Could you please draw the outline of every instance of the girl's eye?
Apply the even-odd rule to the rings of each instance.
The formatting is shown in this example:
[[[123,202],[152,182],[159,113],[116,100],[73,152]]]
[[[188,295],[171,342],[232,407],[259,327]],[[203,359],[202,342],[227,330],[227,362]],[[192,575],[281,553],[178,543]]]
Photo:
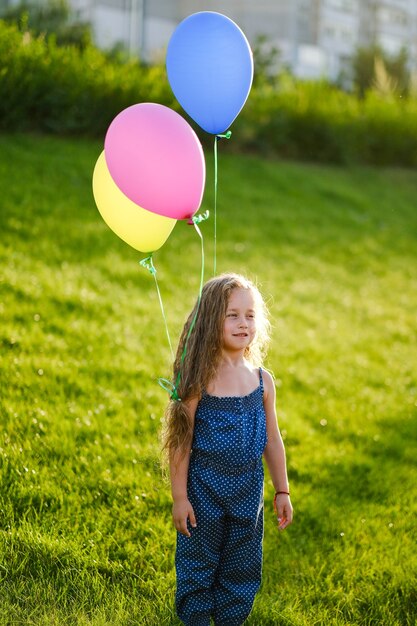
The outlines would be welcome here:
[[[225,316],[227,317],[236,317],[236,314],[234,313],[230,313]]]

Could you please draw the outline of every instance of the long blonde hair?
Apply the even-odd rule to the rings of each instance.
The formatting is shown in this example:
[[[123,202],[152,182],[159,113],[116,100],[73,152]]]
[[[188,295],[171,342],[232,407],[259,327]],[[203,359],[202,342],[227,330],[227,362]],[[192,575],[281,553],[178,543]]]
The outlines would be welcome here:
[[[254,341],[245,349],[244,357],[255,366],[261,366],[269,337],[269,322],[265,303],[256,285],[241,275],[229,273],[212,278],[204,285],[199,306],[197,301],[187,320],[181,333],[173,368],[173,381],[177,395],[180,400],[171,399],[166,410],[163,438],[163,449],[170,455],[178,450],[183,450],[191,443],[193,432],[192,424],[185,401],[196,397],[200,398],[203,391],[215,376],[220,360],[222,348],[223,326],[231,292],[237,288],[250,290],[254,296],[257,332]],[[196,315],[195,324],[187,341],[188,332]]]

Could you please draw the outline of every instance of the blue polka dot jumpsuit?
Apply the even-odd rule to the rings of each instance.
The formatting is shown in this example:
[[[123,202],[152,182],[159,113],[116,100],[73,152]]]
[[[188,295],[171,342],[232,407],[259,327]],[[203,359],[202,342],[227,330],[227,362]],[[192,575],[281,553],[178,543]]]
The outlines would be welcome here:
[[[259,369],[260,385],[251,393],[242,397],[218,397],[204,393],[197,407],[187,486],[189,499],[196,515],[197,527],[193,529],[188,525],[191,537],[177,533],[176,567],[177,581],[176,606],[178,615],[186,626],[209,626],[211,616],[216,626],[237,626],[242,624],[250,612],[261,581],[263,525],[263,472],[262,455],[267,441],[265,413],[263,403],[263,382],[261,369]]]

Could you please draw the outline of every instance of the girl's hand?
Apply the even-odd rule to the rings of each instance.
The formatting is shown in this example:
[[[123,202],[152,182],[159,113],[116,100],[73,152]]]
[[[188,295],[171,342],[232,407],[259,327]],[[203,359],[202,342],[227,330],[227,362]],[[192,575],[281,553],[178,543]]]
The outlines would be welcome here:
[[[281,532],[288,526],[292,523],[293,517],[293,510],[289,495],[283,494],[279,494],[274,496],[274,510],[277,516],[278,524],[278,528]]]
[[[197,526],[194,511],[190,501],[186,498],[179,500],[175,500],[173,504],[172,514],[174,525],[177,531],[186,536],[189,537],[191,536],[187,526],[187,520],[189,519],[191,525],[194,529]]]

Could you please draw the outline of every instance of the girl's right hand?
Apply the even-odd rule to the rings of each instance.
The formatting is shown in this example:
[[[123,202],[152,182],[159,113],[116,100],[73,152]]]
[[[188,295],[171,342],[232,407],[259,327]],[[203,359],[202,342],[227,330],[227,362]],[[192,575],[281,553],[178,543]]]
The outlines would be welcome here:
[[[293,508],[290,499],[289,494],[283,494],[275,494],[273,504],[275,513],[277,517],[278,523],[278,529],[282,531],[283,530],[292,523],[293,517]]]
[[[187,526],[187,520],[189,519],[191,525],[194,529],[197,525],[196,520],[193,508],[190,502],[187,498],[179,500],[175,500],[173,504],[172,514],[174,525],[177,531],[186,536],[189,537],[191,536]]]

